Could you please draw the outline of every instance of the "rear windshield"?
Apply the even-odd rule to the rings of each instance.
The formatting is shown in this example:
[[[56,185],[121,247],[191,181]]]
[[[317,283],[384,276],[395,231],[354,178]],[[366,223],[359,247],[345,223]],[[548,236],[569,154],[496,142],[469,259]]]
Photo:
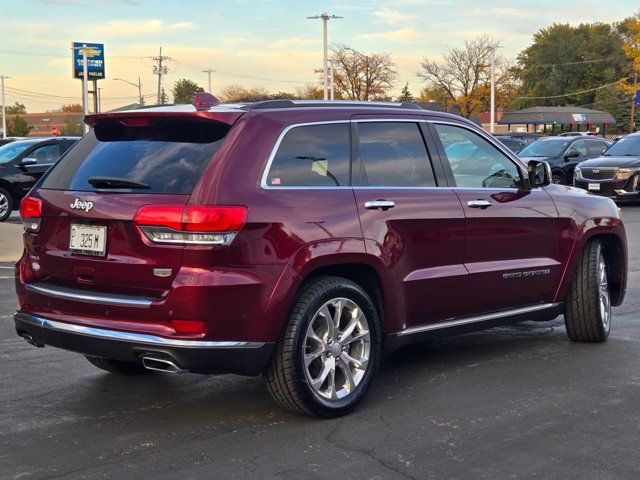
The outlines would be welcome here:
[[[145,185],[144,190],[119,188],[118,192],[188,194],[192,193],[204,170],[221,144],[229,129],[228,125],[204,121],[173,121],[152,119],[148,125],[128,126],[117,120],[104,121],[96,124],[94,129],[82,138],[50,172],[41,185],[43,189],[85,191],[105,191],[99,183],[94,188],[89,179],[104,178],[118,179]]]

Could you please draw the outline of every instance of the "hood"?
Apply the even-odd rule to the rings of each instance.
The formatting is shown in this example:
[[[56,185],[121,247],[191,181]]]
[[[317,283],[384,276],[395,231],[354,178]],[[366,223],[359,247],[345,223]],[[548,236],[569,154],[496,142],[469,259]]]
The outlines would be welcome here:
[[[596,168],[599,167],[610,167],[633,168],[637,167],[640,168],[640,156],[610,156],[612,157],[604,156],[594,158],[580,163],[580,167]]]

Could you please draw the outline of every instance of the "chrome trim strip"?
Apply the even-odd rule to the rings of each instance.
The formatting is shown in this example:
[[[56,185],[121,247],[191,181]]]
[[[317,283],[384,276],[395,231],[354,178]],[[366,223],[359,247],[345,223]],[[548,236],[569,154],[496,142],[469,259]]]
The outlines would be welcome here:
[[[44,283],[35,283],[31,284],[25,284],[25,288],[30,291],[43,295],[55,298],[69,300],[86,303],[116,306],[147,308],[152,305],[153,299],[146,297],[138,297],[123,295],[118,295],[102,293],[100,294],[91,293],[80,290],[51,286]]]
[[[258,348],[264,345],[264,342],[224,341],[213,341],[170,339],[153,335],[118,331],[61,322],[16,312],[14,318],[24,321],[38,327],[51,331],[82,335],[109,340],[139,343],[144,344],[163,347],[215,348]]]
[[[507,310],[478,316],[470,317],[421,326],[412,327],[401,331],[396,334],[399,336],[403,336],[418,333],[458,326],[504,318],[558,307],[561,303],[546,303],[537,305]]]

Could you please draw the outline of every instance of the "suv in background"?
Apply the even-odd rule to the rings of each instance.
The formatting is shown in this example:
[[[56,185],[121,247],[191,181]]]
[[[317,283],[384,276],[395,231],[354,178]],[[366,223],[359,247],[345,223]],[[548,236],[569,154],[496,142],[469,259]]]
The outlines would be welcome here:
[[[552,182],[558,184],[571,185],[575,166],[586,160],[600,156],[612,143],[600,137],[572,136],[543,137],[517,153],[519,157],[526,162],[530,160],[541,160],[550,164],[552,171]]]
[[[173,372],[262,374],[275,401],[297,412],[324,417],[346,414],[366,395],[384,352],[446,332],[457,333],[507,322],[553,319],[564,312],[568,335],[574,341],[603,342],[611,326],[611,307],[623,302],[627,273],[626,234],[617,208],[611,200],[551,184],[548,164],[534,160],[527,165],[473,123],[453,115],[422,110],[409,103],[272,101],[221,106],[209,94],[198,94],[194,104],[88,116],[92,128],[21,202],[25,250],[15,269],[19,308],[14,317],[17,334],[36,346],[48,345],[79,352],[98,368],[115,373]]]
[[[621,138],[600,156],[582,163],[574,170],[574,185],[596,194],[620,200],[636,200],[640,198],[640,133],[634,133]]]
[[[21,200],[30,190],[44,173],[77,141],[80,137],[54,137],[50,138],[39,138],[15,140],[0,146],[0,222],[5,221],[10,215],[13,210],[17,210]]]

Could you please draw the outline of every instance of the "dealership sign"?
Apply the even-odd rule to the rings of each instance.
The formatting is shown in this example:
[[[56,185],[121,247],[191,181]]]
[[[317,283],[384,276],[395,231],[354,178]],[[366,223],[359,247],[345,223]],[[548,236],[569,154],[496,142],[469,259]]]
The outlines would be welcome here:
[[[83,79],[83,46],[86,46],[87,58],[87,76],[89,80],[105,79],[105,73],[104,50],[104,44],[72,42],[73,60],[73,74],[74,78]]]

